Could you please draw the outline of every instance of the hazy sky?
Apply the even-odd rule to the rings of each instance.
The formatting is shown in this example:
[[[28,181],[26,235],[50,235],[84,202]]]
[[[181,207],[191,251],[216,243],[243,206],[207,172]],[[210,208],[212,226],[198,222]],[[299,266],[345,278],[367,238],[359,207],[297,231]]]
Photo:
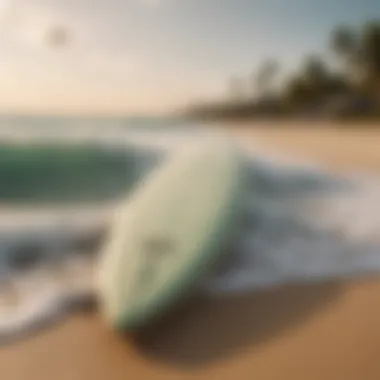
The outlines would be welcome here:
[[[326,41],[332,27],[341,22],[357,24],[369,18],[380,17],[380,0],[119,0],[0,0],[0,110],[31,112],[85,112],[108,113],[119,112],[140,113],[161,111],[185,104],[192,99],[207,99],[223,96],[226,91],[226,80],[233,75],[248,75],[264,57],[277,57],[288,68],[294,68],[301,56],[308,52],[322,52],[326,50]],[[70,33],[70,43],[63,47],[51,47],[46,42],[47,32],[55,25],[64,26]]]

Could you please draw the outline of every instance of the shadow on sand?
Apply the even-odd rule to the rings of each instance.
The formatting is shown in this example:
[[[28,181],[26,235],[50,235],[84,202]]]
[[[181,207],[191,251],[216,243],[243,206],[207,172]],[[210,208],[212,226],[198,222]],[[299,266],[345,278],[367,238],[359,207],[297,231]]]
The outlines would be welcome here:
[[[199,298],[191,301],[188,305],[158,324],[138,334],[134,338],[138,350],[147,358],[188,369],[200,367],[236,354],[247,349],[251,349],[271,340],[305,322],[315,314],[327,307],[341,294],[343,284],[335,282],[321,284],[293,285],[242,295],[225,297],[217,299]]]

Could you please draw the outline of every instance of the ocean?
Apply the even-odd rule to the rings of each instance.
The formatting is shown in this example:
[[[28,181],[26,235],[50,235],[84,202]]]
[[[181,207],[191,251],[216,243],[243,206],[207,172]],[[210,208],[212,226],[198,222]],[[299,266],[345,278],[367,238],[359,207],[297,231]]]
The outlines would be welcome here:
[[[145,176],[184,143],[222,133],[214,127],[179,119],[123,119],[89,118],[17,117],[0,117],[0,342],[7,342],[60,319],[75,308],[96,300],[94,277],[97,253],[109,221],[120,199],[133,190]],[[343,177],[326,172],[313,163],[301,163],[266,149],[254,142],[248,144],[230,132],[230,138],[236,138],[246,158],[246,174],[249,187],[246,199],[242,199],[244,214],[241,219],[235,240],[229,245],[230,255],[199,286],[199,291],[213,297],[275,286],[288,282],[321,281],[326,279],[377,274],[380,268],[380,183],[377,179],[356,173]]]

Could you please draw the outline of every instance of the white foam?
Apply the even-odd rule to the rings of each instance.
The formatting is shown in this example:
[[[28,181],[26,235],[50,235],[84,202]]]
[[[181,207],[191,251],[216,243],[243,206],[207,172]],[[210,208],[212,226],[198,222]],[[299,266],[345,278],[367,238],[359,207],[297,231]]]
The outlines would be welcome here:
[[[92,270],[94,266],[93,262],[78,258],[69,260],[59,268],[65,271],[58,277],[54,272],[43,266],[28,273],[13,277],[0,287],[0,343],[5,343],[21,337],[57,321],[67,314],[72,311],[73,307],[85,303],[94,298],[94,283]]]
[[[266,183],[284,191],[271,194],[255,192],[251,201],[247,202],[247,212],[253,222],[236,243],[230,264],[232,270],[215,274],[205,281],[204,288],[207,293],[218,295],[234,292],[238,292],[296,281],[312,281],[351,276],[360,276],[372,273],[380,273],[380,182],[376,179],[340,179],[328,178],[324,172],[317,168],[307,170],[303,167],[297,173],[297,166],[291,167],[290,176],[282,176],[290,168],[283,170],[277,164],[268,164],[268,176],[274,176]],[[310,184],[305,188],[305,181]]]

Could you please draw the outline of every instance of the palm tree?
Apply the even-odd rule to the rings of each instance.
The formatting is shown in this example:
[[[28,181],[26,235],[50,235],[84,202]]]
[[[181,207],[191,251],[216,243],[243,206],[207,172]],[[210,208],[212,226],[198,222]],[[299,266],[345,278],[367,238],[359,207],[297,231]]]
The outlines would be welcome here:
[[[328,100],[330,96],[334,96],[339,94],[346,93],[348,87],[346,82],[339,76],[331,72],[325,61],[316,55],[306,56],[300,71],[295,76],[291,77],[286,88],[286,97],[291,104],[303,106],[304,105],[313,105],[317,106],[323,104],[324,101]]]
[[[380,21],[370,21],[364,25],[362,29],[361,48],[361,52],[360,59],[361,57],[362,75],[363,83],[367,89],[373,90],[377,93],[379,93],[380,87]]]
[[[317,86],[323,85],[327,81],[329,77],[329,71],[324,61],[319,57],[315,55],[308,55],[305,60],[302,72],[303,77],[304,77],[306,82],[312,85]]]
[[[230,78],[229,83],[229,92],[231,99],[235,102],[239,102],[243,100],[244,98],[244,85],[243,80],[239,77],[235,76]]]
[[[275,78],[278,73],[279,69],[279,65],[277,61],[273,59],[268,59],[260,65],[256,75],[254,79],[254,85],[257,89],[260,95],[264,96],[269,94],[272,88]]]
[[[336,28],[333,32],[331,40],[331,46],[334,52],[342,59],[345,66],[346,74],[353,79],[357,80],[363,86],[367,88],[379,88],[380,84],[380,20],[374,20],[366,23],[357,31],[346,25]]]
[[[358,37],[356,32],[350,26],[346,25],[341,25],[333,30],[331,38],[331,46],[334,51],[340,56],[346,58],[356,54],[358,46]]]
[[[330,45],[333,51],[340,60],[343,66],[343,70],[345,74],[348,78],[354,79],[358,74],[360,70],[360,33],[353,29],[348,25],[341,25],[333,30],[331,37]]]

